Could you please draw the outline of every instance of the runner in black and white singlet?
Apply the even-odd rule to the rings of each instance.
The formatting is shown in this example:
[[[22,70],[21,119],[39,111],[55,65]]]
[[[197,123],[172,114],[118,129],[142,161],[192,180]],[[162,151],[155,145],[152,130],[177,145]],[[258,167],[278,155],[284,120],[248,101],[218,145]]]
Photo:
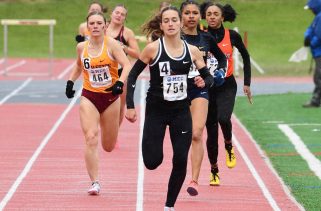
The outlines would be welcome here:
[[[199,88],[194,83],[194,78],[200,74],[195,65],[192,65],[188,78],[188,95],[191,101],[190,109],[192,114],[193,128],[191,152],[191,163],[192,177],[187,188],[187,192],[192,196],[198,195],[198,180],[199,176],[204,153],[203,142],[203,133],[206,121],[208,109],[208,99],[209,97],[207,88]],[[193,0],[186,0],[181,5],[180,10],[182,13],[183,26],[182,30],[184,34],[183,36],[187,43],[194,45],[202,52],[204,61],[205,61],[212,75],[221,72],[225,73],[226,67],[226,57],[217,45],[213,37],[209,33],[201,31],[198,29],[201,16],[199,6],[197,2]],[[215,77],[216,82],[220,83],[224,82],[224,77]]]
[[[155,106],[165,106],[168,108],[185,108],[189,106],[189,100],[187,97],[187,79],[188,75],[192,62],[190,53],[186,42],[184,42],[184,47],[183,56],[175,58],[169,55],[164,44],[164,39],[162,36],[159,40],[159,51],[157,55],[155,60],[149,65],[151,78],[150,83],[150,87],[147,94],[147,102],[155,103]]]
[[[189,106],[190,103],[187,94],[187,78],[192,63],[195,63],[202,77],[196,77],[195,82],[199,87],[210,86],[213,84],[213,78],[210,74],[203,60],[201,52],[194,46],[191,46],[181,39],[180,28],[181,13],[174,7],[168,7],[163,9],[160,15],[160,26],[164,35],[157,40],[147,45],[142,52],[139,59],[134,65],[128,77],[127,96],[126,95],[127,110],[126,117],[130,122],[135,122],[137,118],[133,98],[137,78],[148,64],[150,69],[150,86],[148,90],[146,101],[145,121],[144,125],[142,145],[143,160],[147,169],[154,170],[163,162],[163,144],[166,128],[168,125],[170,134],[173,151],[173,165],[171,175],[169,179],[167,197],[164,210],[174,210],[174,206],[186,175],[188,152],[190,147],[192,135],[192,121]]]

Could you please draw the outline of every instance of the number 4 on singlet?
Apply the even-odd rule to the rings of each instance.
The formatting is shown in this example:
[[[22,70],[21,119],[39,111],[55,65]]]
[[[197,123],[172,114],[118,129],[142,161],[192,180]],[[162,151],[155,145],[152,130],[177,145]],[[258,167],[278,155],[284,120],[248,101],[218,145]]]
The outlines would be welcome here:
[[[161,76],[169,76],[170,74],[170,70],[171,70],[169,61],[164,61],[166,62],[159,62],[160,77]]]

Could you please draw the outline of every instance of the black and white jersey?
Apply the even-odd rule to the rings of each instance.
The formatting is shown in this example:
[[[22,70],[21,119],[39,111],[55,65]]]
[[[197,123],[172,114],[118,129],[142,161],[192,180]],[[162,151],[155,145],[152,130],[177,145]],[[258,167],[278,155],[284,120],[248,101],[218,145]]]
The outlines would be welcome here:
[[[198,31],[197,35],[189,35],[185,34],[183,37],[186,41],[188,43],[197,47],[202,52],[204,61],[207,65],[208,68],[212,75],[213,75],[215,70],[218,69],[223,68],[225,69],[227,65],[226,64],[226,60],[225,56],[222,52],[217,45],[215,40],[211,35],[211,34],[206,32],[200,31]],[[196,65],[193,65],[189,74],[189,78],[192,78],[199,75],[199,73],[195,66]]]
[[[159,43],[159,49],[157,54],[155,58],[149,66],[150,68],[150,87],[147,93],[147,102],[154,102],[171,107],[177,108],[186,105],[190,105],[187,97],[187,79],[190,68],[192,64],[192,60],[190,51],[188,46],[186,42],[182,40],[184,47],[183,54],[179,57],[172,57],[166,49],[166,45],[163,37],[158,39]]]

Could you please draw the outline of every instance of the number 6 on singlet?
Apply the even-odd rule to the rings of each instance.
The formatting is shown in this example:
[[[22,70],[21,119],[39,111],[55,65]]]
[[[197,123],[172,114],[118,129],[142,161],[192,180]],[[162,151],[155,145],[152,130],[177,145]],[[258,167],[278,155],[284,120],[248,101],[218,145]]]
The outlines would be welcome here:
[[[169,76],[164,76],[163,79],[163,95],[165,100],[169,101],[173,101],[182,100],[186,98],[187,98],[187,76],[185,75],[173,75]]]

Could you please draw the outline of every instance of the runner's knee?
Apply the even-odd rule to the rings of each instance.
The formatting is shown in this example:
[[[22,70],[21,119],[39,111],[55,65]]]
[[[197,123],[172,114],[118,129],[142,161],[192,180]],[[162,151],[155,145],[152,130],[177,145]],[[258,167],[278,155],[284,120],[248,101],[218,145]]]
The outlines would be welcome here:
[[[162,163],[163,157],[164,156],[158,157],[154,156],[147,158],[146,157],[145,155],[143,160],[146,168],[150,170],[154,170],[155,169]]]
[[[113,151],[113,150],[115,147],[116,141],[111,141],[113,142],[107,141],[103,142],[106,144],[102,144],[102,146],[104,150],[104,151],[109,152]]]
[[[196,142],[198,142],[202,141],[203,129],[202,127],[198,127],[193,129],[192,140]]]
[[[86,145],[89,147],[97,147],[98,143],[98,130],[92,130],[88,131],[85,133]]]

